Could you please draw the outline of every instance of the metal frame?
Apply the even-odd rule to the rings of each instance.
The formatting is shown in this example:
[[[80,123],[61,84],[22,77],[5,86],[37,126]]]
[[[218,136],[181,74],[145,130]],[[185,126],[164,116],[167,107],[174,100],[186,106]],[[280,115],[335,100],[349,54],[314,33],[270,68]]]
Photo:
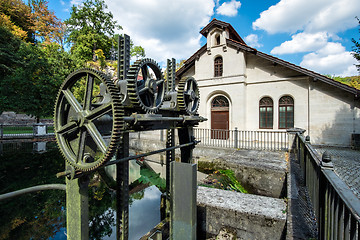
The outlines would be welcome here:
[[[343,181],[336,175],[330,158],[324,153],[321,160],[310,143],[309,138],[305,139],[301,134],[297,133],[295,139],[295,148],[305,182],[314,210],[318,225],[318,235],[319,239],[360,239],[360,201]]]
[[[162,152],[166,152],[166,176],[165,211],[162,221],[168,223],[163,226],[170,226],[170,239],[180,239],[176,237],[183,226],[176,225],[177,216],[184,216],[179,211],[185,210],[177,208],[182,205],[183,199],[187,199],[188,206],[192,208],[186,219],[189,232],[189,239],[196,239],[196,169],[196,165],[192,164],[192,151],[197,143],[193,135],[193,127],[206,119],[195,115],[183,115],[183,112],[176,108],[160,111],[160,114],[139,114],[136,110],[133,114],[131,108],[125,109],[123,120],[125,125],[121,132],[120,142],[117,149],[115,160],[111,160],[93,170],[98,170],[106,166],[116,164],[117,169],[116,190],[117,221],[116,224],[116,239],[126,240],[129,236],[129,160],[156,154]],[[66,176],[67,208],[67,219],[68,239],[74,239],[84,240],[89,238],[88,214],[89,210],[88,199],[88,182],[91,171],[79,171],[68,165],[65,171],[57,174],[58,177]],[[134,156],[129,156],[129,132],[135,132],[167,129],[166,148]],[[118,67],[118,80],[125,80],[129,67],[130,38],[126,35],[119,38],[119,43],[118,54],[119,58]],[[175,69],[176,63],[174,58],[172,61],[168,60],[168,81],[167,90],[171,91],[175,91]],[[179,179],[179,176],[173,179],[175,169],[182,169],[182,174],[194,176],[193,178]],[[175,149],[180,147],[181,155],[181,167],[175,162]],[[184,183],[192,187],[192,195],[184,194],[181,187]],[[179,145],[175,145],[175,129],[178,129]],[[172,195],[177,196],[174,199]]]

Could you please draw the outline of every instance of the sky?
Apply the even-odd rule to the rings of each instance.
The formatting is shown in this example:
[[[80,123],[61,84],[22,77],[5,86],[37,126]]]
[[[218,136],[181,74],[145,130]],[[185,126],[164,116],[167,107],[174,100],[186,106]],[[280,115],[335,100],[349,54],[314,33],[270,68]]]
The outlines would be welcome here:
[[[351,54],[354,45],[350,39],[360,40],[359,23],[355,17],[360,17],[360,0],[354,0],[217,0],[105,0],[109,10],[123,29],[118,32],[128,34],[136,45],[140,45],[145,49],[146,57],[152,58],[163,66],[169,57],[179,60],[187,59],[206,43],[206,39],[198,32],[214,18],[230,23],[248,45],[260,51],[322,74],[328,74],[334,76],[349,76],[360,75],[354,64],[359,64]],[[48,0],[50,9],[62,20],[69,18],[72,5],[81,5],[82,0]]]

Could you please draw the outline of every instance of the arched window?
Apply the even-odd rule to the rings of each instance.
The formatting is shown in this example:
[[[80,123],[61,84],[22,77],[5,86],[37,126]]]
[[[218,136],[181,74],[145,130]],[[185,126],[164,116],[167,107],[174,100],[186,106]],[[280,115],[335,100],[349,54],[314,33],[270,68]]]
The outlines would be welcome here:
[[[273,127],[273,100],[269,97],[264,97],[260,100],[259,105],[259,128],[266,129],[272,129]]]
[[[279,99],[279,129],[285,129],[294,127],[294,101],[292,97],[288,96],[284,96]]]
[[[226,97],[222,96],[218,96],[213,99],[211,107],[212,107],[212,110],[222,108],[222,109],[227,108],[226,110],[228,110],[229,104],[229,103]]]
[[[218,77],[222,76],[223,70],[223,60],[221,56],[217,57],[216,57],[214,61],[214,76],[216,77]]]
[[[212,100],[211,105],[211,138],[214,139],[228,139],[229,137],[229,103],[228,99],[224,96],[217,96]]]

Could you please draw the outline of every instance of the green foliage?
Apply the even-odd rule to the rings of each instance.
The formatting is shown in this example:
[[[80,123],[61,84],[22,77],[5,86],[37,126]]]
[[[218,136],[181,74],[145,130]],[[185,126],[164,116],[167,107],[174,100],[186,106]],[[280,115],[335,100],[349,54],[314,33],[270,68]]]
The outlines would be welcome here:
[[[15,71],[15,66],[19,64],[21,60],[20,59],[18,55],[16,54],[18,51],[20,47],[21,43],[20,39],[19,39],[13,35],[10,31],[5,28],[0,26],[0,75],[3,76]]]
[[[101,49],[97,49],[96,51],[95,49],[95,53],[97,57],[97,58],[100,62],[100,66],[102,70],[103,69],[107,66],[105,59],[105,56],[102,50]]]
[[[154,171],[147,168],[141,168],[140,172],[141,176],[138,180],[141,183],[147,184],[150,183],[151,185],[155,185],[160,191],[165,192],[166,188],[166,180],[160,177],[160,173],[158,174],[154,172]]]
[[[137,59],[141,57],[145,57],[145,49],[143,47],[139,46],[133,46],[130,51],[130,55],[137,58]]]
[[[219,170],[220,173],[227,177],[229,181],[228,182],[229,186],[232,190],[244,193],[248,193],[246,189],[239,183],[235,176],[233,171],[229,169],[225,169],[227,170]]]
[[[239,182],[236,178],[233,171],[229,169],[220,169],[222,170],[217,170],[212,173],[204,180],[204,184],[200,184],[203,186],[213,188],[235,191],[244,193],[248,193],[248,192]]]
[[[39,118],[43,116],[48,116],[52,115],[55,100],[59,87],[68,74],[76,67],[71,57],[68,53],[61,49],[59,45],[55,44],[41,45],[35,45],[28,43],[20,42],[18,49],[12,55],[8,55],[12,64],[8,65],[9,70],[2,77],[0,84],[0,112],[5,111],[11,111],[22,112]],[[0,41],[0,49],[5,49],[10,48],[14,42],[10,42]]]
[[[354,53],[353,54],[354,58],[357,59],[358,62],[360,62],[360,42],[355,40],[356,39],[352,38],[352,42],[354,43],[353,50]],[[359,72],[360,72],[360,64],[359,64],[357,65],[356,65]],[[356,18],[358,21],[360,26],[360,19],[357,16]],[[360,27],[359,28],[359,34],[360,32]],[[360,38],[359,39],[360,41]]]
[[[68,41],[73,44],[71,51],[74,54],[80,59],[84,61],[95,60],[95,49],[101,49],[104,53],[108,53],[113,43],[115,43],[112,37],[111,37],[116,29],[121,29],[121,26],[116,23],[111,12],[106,12],[107,6],[103,0],[86,0],[81,7],[72,6],[71,15],[69,19],[65,21],[69,35]]]
[[[342,83],[355,88],[358,89],[360,89],[360,76],[343,77],[327,75],[326,76],[333,79],[334,80]]]
[[[55,16],[54,12],[49,10],[46,0],[27,0],[27,4],[20,0],[2,0],[0,3],[0,26],[6,27],[9,30],[15,35],[28,42],[36,43],[40,42],[45,43],[57,42],[61,44],[63,37],[64,39],[62,22]]]

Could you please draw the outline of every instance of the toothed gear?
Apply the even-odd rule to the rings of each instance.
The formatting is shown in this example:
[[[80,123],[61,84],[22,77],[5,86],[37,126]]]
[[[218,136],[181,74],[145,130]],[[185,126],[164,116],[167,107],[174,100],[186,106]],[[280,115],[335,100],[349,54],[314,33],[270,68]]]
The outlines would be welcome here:
[[[160,107],[163,102],[165,93],[165,84],[164,80],[163,75],[159,66],[154,60],[150,59],[142,59],[135,62],[130,68],[127,75],[128,84],[127,87],[130,101],[133,106],[146,112],[147,113],[154,113],[158,111]]]
[[[110,79],[101,72],[91,69],[80,69],[69,75],[60,88],[55,105],[54,120],[55,133],[58,145],[67,162],[76,169],[84,172],[91,171],[96,169],[111,159],[116,150],[124,128],[124,123],[123,119],[124,113],[119,94],[115,86]],[[106,97],[94,94],[101,89],[106,92]],[[84,94],[79,93],[84,92]]]
[[[178,86],[178,90],[177,99],[180,110],[181,111],[185,111],[187,114],[192,115],[196,113],[199,107],[200,97],[200,93],[196,80],[192,77],[188,77],[180,80]]]

